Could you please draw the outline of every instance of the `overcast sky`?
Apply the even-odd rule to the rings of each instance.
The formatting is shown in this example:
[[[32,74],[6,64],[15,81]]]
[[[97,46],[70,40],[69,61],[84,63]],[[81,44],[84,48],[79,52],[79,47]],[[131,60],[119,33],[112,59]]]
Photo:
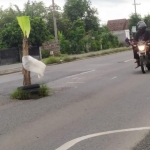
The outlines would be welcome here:
[[[125,18],[129,18],[129,16],[130,14],[135,12],[133,2],[134,4],[134,0],[91,0],[93,6],[97,8],[99,13],[99,17],[102,22],[106,22],[106,24],[108,20],[119,19]],[[136,3],[140,3],[140,5],[137,5],[137,13],[139,13],[143,16],[150,13],[150,9],[149,8],[150,0],[136,0]],[[15,4],[17,4],[21,9],[23,6],[23,4],[28,0],[15,0],[14,3],[12,3],[12,0],[0,0],[0,5],[3,5],[4,8],[6,8],[11,4],[9,3]],[[65,0],[55,0],[55,3],[63,8],[63,6],[65,2]],[[51,0],[43,0],[43,1],[47,7],[48,6],[51,5]],[[37,0],[35,1],[39,1],[41,0]]]

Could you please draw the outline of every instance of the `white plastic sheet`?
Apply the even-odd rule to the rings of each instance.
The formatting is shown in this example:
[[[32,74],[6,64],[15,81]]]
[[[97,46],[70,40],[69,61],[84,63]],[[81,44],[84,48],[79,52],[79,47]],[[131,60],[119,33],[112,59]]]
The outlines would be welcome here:
[[[38,74],[38,78],[42,78],[40,77],[44,76],[44,74],[46,66],[44,63],[34,58],[29,55],[25,56],[23,56],[22,59],[22,63],[24,68],[28,71]]]

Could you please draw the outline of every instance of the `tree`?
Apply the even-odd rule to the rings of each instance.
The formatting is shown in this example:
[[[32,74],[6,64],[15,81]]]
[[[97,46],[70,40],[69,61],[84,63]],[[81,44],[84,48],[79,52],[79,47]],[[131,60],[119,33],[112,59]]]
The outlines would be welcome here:
[[[17,22],[17,20],[15,20],[10,24],[2,31],[0,35],[1,43],[1,48],[5,47],[9,48],[16,47],[21,47],[22,43],[22,39],[23,35],[19,26]],[[35,46],[41,46],[43,42],[44,42],[50,39],[51,37],[51,36],[47,29],[45,21],[44,21],[40,18],[32,18],[34,19],[30,19],[31,26],[32,26],[30,34],[29,41],[28,41],[30,45]]]
[[[27,1],[29,2],[25,3],[24,7],[23,14],[26,15],[30,16],[31,18],[38,17],[45,18],[47,13],[47,9],[46,11],[45,6],[43,2],[42,1],[38,2],[34,1],[30,2],[30,0]]]
[[[18,24],[17,21],[18,20],[14,20],[13,22],[6,27],[5,27],[0,34],[1,43],[0,48],[8,48],[17,47],[21,47],[22,43],[23,33],[22,35],[21,29],[20,29]]]
[[[58,31],[60,31],[64,33],[64,34],[68,32],[67,31],[71,24],[68,18],[66,17],[61,13],[56,11],[55,14],[55,16],[56,18]],[[48,13],[46,18],[47,26],[47,27],[50,33],[54,35],[54,25],[53,20],[54,22],[53,17],[53,12],[51,11],[49,12]]]
[[[72,23],[64,13],[61,14],[59,19],[57,19],[57,24],[58,30],[62,32],[65,37],[67,37],[69,27],[70,28],[72,24]]]
[[[31,17],[32,18],[36,17],[40,17],[44,19],[46,18],[47,14],[47,9],[46,11],[45,6],[43,2],[38,2],[34,1],[30,2],[29,0],[27,1],[29,2],[25,3],[23,10],[20,10],[19,6],[17,5],[11,5],[6,9],[2,9],[4,8],[0,7],[0,31],[1,31],[7,26],[15,20],[17,16],[27,15]]]
[[[143,20],[144,20],[148,27],[150,27],[150,14],[149,14],[145,16],[144,16]]]
[[[8,6],[8,8],[3,10],[2,6],[1,8],[0,6],[0,32],[14,20],[15,20],[17,15],[17,11],[13,10],[11,5],[9,8]]]
[[[72,22],[78,19],[82,19],[85,23],[85,28],[86,32],[90,30],[98,30],[99,28],[99,20],[97,16],[96,16],[98,13],[97,9],[92,7],[91,1],[89,0],[67,0],[67,1],[64,7],[64,12]]]
[[[80,19],[85,15],[86,9],[86,5],[87,1],[85,0],[67,0],[64,6],[64,11],[68,17],[72,22],[78,19]]]
[[[84,38],[85,34],[85,25],[83,21],[79,19],[75,21],[74,21],[71,27],[68,31],[67,39],[70,41],[70,45],[72,50],[72,53],[80,53],[80,51],[82,51],[80,44],[81,44],[81,40]]]
[[[46,23],[46,22],[41,19],[43,18],[39,18],[37,17],[29,20],[31,20],[31,26],[32,26],[30,35],[29,39],[29,43],[32,45],[41,46],[43,42],[48,41],[53,37],[51,35],[47,28]]]
[[[93,8],[90,0],[66,0],[64,7],[64,13],[55,11],[55,15],[57,23],[57,26],[59,33],[60,44],[62,53],[80,53],[84,51],[101,50],[101,45],[103,42],[104,48],[115,47],[117,42],[116,37],[112,36],[109,31],[107,27],[100,28],[99,21],[97,15],[98,13],[96,8]],[[23,11],[16,5],[12,5],[8,8],[4,10],[0,7],[0,48],[21,47],[23,35],[19,27],[15,18],[18,16],[28,15],[30,18],[31,27],[32,26],[29,39],[28,38],[28,43],[33,46],[41,46],[43,42],[48,41],[55,38],[51,35],[54,35],[53,12],[45,7],[44,2],[38,2],[29,0],[25,3]],[[138,15],[132,14],[131,17],[131,26],[135,24]],[[105,39],[109,41],[101,40]]]
[[[94,31],[98,30],[100,25],[99,22],[100,21],[96,15],[98,14],[98,12],[96,8],[92,8],[91,3],[91,1],[87,1],[86,4],[86,9],[84,17],[84,19],[86,27],[85,28],[86,32],[90,30],[96,30]]]
[[[75,21],[74,21],[72,25],[68,31],[67,39],[72,40],[73,40],[77,43],[82,39],[85,34],[85,25],[83,21],[79,19]]]
[[[142,20],[142,18],[140,14],[132,14],[130,15],[129,24],[129,28],[131,31],[132,27],[133,26],[137,26],[137,23]]]

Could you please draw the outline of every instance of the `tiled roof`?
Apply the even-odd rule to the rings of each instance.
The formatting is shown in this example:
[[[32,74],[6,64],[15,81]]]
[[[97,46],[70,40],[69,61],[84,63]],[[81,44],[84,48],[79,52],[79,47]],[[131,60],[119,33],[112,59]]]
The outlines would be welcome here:
[[[125,19],[119,19],[117,20],[109,20],[107,23],[107,25],[110,31],[118,31],[128,29],[129,20]]]

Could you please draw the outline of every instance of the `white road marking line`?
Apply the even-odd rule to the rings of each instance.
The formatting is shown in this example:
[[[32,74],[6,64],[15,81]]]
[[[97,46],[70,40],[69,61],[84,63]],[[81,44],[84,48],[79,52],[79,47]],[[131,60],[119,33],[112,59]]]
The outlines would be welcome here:
[[[133,61],[135,59],[132,59],[124,61],[125,63],[128,62]]]
[[[72,80],[81,80],[83,78],[75,77],[77,78],[72,78]]]
[[[112,79],[112,80],[117,78],[117,76],[114,77],[110,79]]]
[[[76,84],[83,83],[85,82],[66,82],[70,84]]]
[[[81,73],[73,75],[67,77],[65,78],[70,78],[75,77],[79,75],[81,75],[93,72],[96,70],[91,70],[89,71],[88,71]]]
[[[78,79],[78,77],[74,77],[76,78],[72,78],[73,80]]]
[[[77,86],[73,86],[73,87],[77,89]]]
[[[66,143],[60,147],[54,150],[67,150],[72,147],[76,144],[82,141],[95,137],[106,135],[118,133],[128,132],[139,131],[146,130],[150,130],[150,127],[143,127],[139,128],[132,128],[128,129],[116,130],[103,132],[94,134],[88,135],[74,139]]]

